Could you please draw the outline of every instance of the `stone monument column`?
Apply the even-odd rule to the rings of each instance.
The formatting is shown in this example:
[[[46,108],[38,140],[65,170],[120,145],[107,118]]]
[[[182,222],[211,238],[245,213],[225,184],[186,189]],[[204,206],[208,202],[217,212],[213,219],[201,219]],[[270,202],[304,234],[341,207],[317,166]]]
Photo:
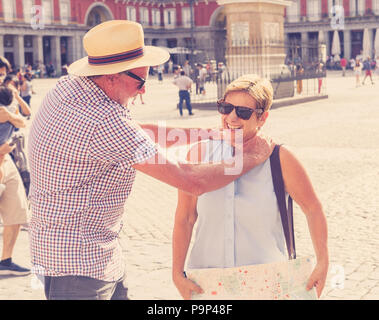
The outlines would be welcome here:
[[[284,44],[284,11],[285,7],[290,5],[291,1],[277,0],[218,0],[218,4],[224,6],[224,10],[227,22],[227,36],[226,59],[227,67],[232,78],[236,78],[240,75],[248,73],[255,73],[268,78],[275,73],[280,73],[280,65],[283,64],[286,56],[286,50]]]

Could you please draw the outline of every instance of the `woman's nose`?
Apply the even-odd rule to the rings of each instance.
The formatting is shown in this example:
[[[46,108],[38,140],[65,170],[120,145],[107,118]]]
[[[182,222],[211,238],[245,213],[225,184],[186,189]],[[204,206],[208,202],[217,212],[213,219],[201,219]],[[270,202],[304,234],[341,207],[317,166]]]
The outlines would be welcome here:
[[[233,121],[237,121],[239,118],[236,113],[236,111],[234,108],[232,111],[228,116],[228,120]]]

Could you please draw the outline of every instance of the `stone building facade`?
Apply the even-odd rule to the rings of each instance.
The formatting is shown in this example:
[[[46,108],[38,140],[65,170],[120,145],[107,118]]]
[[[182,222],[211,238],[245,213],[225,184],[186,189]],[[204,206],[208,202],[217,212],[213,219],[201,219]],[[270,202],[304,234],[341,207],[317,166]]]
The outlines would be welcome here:
[[[217,0],[104,0],[100,1],[88,0],[0,0],[0,55],[5,55],[15,68],[28,64],[35,65],[39,63],[53,63],[59,75],[62,65],[68,64],[86,55],[82,43],[83,36],[90,28],[104,21],[112,19],[127,19],[139,22],[145,27],[145,44],[166,47],[171,52],[174,62],[179,63],[196,55],[198,61],[223,60],[223,43],[225,39],[225,15]],[[323,39],[326,43],[328,55],[330,51],[333,29],[331,25],[332,17],[331,9],[333,5],[342,5],[344,10],[344,26],[339,31],[342,53],[347,58],[353,57],[359,53],[362,47],[364,29],[368,28],[370,40],[373,43],[379,22],[379,0],[292,0],[294,4],[286,9],[284,30],[287,41],[296,41],[302,44],[309,44]],[[313,56],[303,51],[303,55]]]
[[[348,59],[353,58],[360,54],[363,48],[364,36],[364,30],[367,29],[368,39],[372,49],[371,55],[379,55],[374,49],[376,32],[379,27],[379,0],[292,0],[293,4],[286,9],[285,26],[285,30],[287,41],[291,42],[295,42],[312,47],[312,43],[319,42],[325,42],[327,55],[332,55],[331,51],[334,31],[338,29],[341,51],[341,55]],[[302,54],[304,58],[308,58],[312,59],[312,54],[303,50]],[[333,10],[333,6],[338,6],[343,9],[340,13],[337,7]]]
[[[222,41],[225,34],[224,29],[225,19],[216,0],[179,1],[175,0],[104,0],[100,1],[88,0],[0,0],[0,54],[8,58],[15,69],[28,64],[35,65],[39,63],[49,64],[51,62],[56,68],[59,75],[62,65],[68,64],[86,55],[82,43],[83,36],[92,27],[107,20],[116,19],[126,19],[139,22],[145,27],[145,44],[166,47],[171,52],[173,60],[187,59],[191,52],[204,53],[204,59],[215,59],[215,50],[209,53],[210,42]],[[201,49],[206,43],[206,51]]]

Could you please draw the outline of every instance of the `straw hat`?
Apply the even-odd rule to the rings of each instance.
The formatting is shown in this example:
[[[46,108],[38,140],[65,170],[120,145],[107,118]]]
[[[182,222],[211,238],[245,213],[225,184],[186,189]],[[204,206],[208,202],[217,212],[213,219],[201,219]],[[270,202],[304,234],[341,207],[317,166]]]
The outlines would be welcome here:
[[[79,76],[85,76],[113,74],[140,67],[161,65],[169,59],[169,52],[157,47],[144,45],[144,33],[141,25],[135,22],[124,20],[111,20],[100,24],[94,27],[86,33],[83,39],[83,44],[88,56],[74,62],[68,67],[68,73]]]

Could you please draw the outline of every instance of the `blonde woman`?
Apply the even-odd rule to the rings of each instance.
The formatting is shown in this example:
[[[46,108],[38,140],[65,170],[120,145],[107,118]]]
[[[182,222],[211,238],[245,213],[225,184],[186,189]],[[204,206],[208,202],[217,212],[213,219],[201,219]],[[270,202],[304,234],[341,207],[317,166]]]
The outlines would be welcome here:
[[[194,292],[201,293],[202,289],[184,276],[185,263],[194,225],[197,221],[197,231],[192,250],[187,261],[187,268],[219,268],[268,263],[286,260],[285,240],[271,176],[270,159],[264,162],[225,187],[196,197],[179,190],[173,235],[173,281],[183,298],[188,300]],[[299,204],[306,216],[316,255],[317,263],[308,281],[307,288],[310,289],[315,286],[319,297],[324,287],[328,268],[327,229],[326,219],[321,204],[303,167],[297,158],[286,147],[280,147],[280,158],[286,192]],[[245,75],[232,82],[227,88],[223,99],[217,103],[223,129],[242,129],[244,139],[248,139],[258,134],[260,128],[265,124],[273,98],[273,90],[269,81],[256,75]],[[188,157],[193,160],[193,154],[198,154],[201,162],[218,161],[232,156],[233,148],[224,141],[206,141],[191,149]]]

